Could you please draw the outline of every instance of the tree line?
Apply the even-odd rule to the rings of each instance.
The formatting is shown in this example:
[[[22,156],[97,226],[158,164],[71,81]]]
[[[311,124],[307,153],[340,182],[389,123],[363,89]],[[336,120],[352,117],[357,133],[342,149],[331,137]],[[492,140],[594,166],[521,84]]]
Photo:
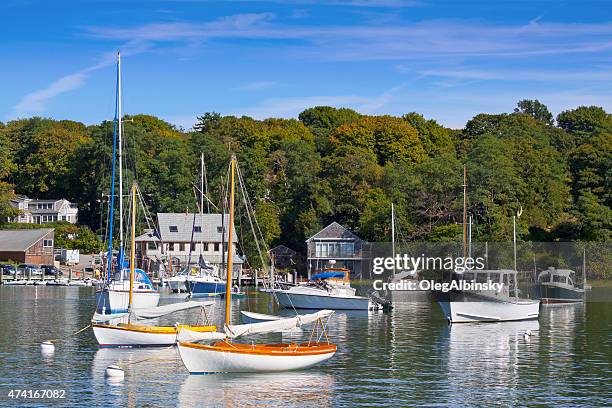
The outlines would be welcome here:
[[[282,243],[303,253],[306,239],[334,220],[368,241],[387,241],[390,237],[390,203],[396,205],[397,225],[405,240],[446,241],[461,240],[463,165],[467,164],[468,210],[474,219],[473,236],[474,241],[510,241],[512,237],[512,216],[522,209],[518,224],[519,239],[527,241],[609,241],[612,237],[612,115],[597,106],[583,106],[560,113],[555,119],[546,106],[536,100],[522,100],[512,113],[475,115],[462,129],[450,129],[413,111],[400,117],[363,115],[351,109],[320,106],[304,110],[297,119],[257,119],[205,113],[192,131],[185,131],[148,114],[124,117],[124,150],[126,154],[126,179],[137,179],[151,213],[198,211],[199,159],[204,154],[212,202],[221,202],[228,160],[233,153],[238,158],[262,233],[269,246]],[[0,214],[2,221],[14,211],[7,203],[13,192],[39,198],[65,198],[78,204],[80,223],[99,233],[105,229],[112,156],[113,121],[87,126],[78,122],[35,117],[0,123]],[[237,223],[239,238],[250,232],[244,213],[239,213]],[[247,254],[255,251],[250,239],[242,240]]]

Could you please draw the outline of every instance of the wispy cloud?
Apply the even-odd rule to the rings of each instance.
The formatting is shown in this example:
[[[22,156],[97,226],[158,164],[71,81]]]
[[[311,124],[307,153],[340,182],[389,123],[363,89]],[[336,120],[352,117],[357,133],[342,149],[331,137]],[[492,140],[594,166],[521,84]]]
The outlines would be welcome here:
[[[84,85],[87,79],[91,73],[114,64],[116,60],[116,52],[107,52],[100,56],[97,62],[78,71],[64,76],[52,82],[47,86],[43,88],[29,93],[22,97],[13,108],[13,109],[7,118],[12,119],[42,114],[47,110],[48,103],[54,98],[62,94],[76,89]],[[151,45],[149,42],[142,40],[133,40],[126,42],[121,48],[122,56],[128,56],[140,53],[150,49]]]
[[[15,106],[11,118],[18,118],[40,113],[46,111],[46,102],[50,99],[62,93],[70,91],[79,87],[84,83],[87,75],[83,72],[79,72],[73,74],[67,75],[53,82],[43,89],[32,92],[24,96]]]
[[[334,60],[409,60],[445,57],[523,57],[580,53],[593,53],[612,48],[612,23],[577,24],[534,22],[522,25],[491,25],[469,22],[432,20],[413,23],[397,23],[392,25],[310,26],[286,25],[278,21],[273,13],[236,15],[208,22],[178,22],[149,24],[133,27],[85,27],[86,34],[96,38],[115,40],[139,39],[164,44],[174,42],[199,42],[216,39],[256,39],[277,40],[294,52],[291,57],[311,58]],[[300,40],[292,46],[284,44],[288,40]]]

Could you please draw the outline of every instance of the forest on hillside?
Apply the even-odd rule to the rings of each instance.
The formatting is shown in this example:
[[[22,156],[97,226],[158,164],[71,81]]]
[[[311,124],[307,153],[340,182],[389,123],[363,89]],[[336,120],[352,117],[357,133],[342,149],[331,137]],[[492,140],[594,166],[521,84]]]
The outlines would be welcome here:
[[[537,100],[521,100],[514,112],[502,114],[478,114],[461,129],[451,130],[415,112],[401,116],[366,116],[348,108],[316,107],[304,110],[297,119],[256,119],[207,113],[199,117],[194,130],[187,132],[150,115],[125,116],[124,147],[126,154],[126,179],[137,179],[151,213],[198,211],[198,200],[193,187],[199,185],[200,154],[204,153],[211,200],[219,204],[229,156],[236,153],[264,238],[269,246],[281,243],[303,252],[305,239],[335,220],[368,241],[389,241],[391,203],[395,203],[399,228],[408,240],[443,241],[461,239],[463,164],[468,166],[468,211],[474,217],[473,241],[510,241],[512,237],[512,216],[522,209],[517,227],[520,241],[609,241],[612,237],[612,116],[599,106],[583,106],[560,113],[556,118]],[[7,202],[13,192],[39,198],[65,198],[78,204],[80,223],[100,234],[109,194],[114,121],[88,126],[78,122],[35,117],[0,123],[0,217],[3,221],[13,211]],[[246,220],[238,219],[239,238],[248,232]]]

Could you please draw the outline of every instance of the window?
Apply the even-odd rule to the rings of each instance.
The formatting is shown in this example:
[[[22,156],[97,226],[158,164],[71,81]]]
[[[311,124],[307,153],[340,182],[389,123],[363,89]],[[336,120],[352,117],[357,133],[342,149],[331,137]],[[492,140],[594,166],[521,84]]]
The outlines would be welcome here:
[[[172,232],[178,232],[178,227],[175,225],[170,225],[169,227],[169,231]]]
[[[180,243],[179,246],[179,251],[184,252],[185,250],[185,245],[184,243]]]
[[[43,242],[43,247],[53,247],[53,240],[51,239],[44,239]]]
[[[191,248],[189,249],[193,252],[194,251],[196,251],[196,245],[195,243],[191,243]]]
[[[220,245],[218,244],[220,243],[215,243],[214,246],[214,252],[219,252]]]
[[[199,233],[201,233],[202,232],[201,227],[202,226],[194,226],[194,232]]]
[[[169,243],[169,250],[171,251],[175,251],[175,243]]]
[[[222,226],[218,226],[217,229],[218,233],[222,233],[223,232],[223,228]]]
[[[156,243],[154,242],[148,242],[147,245],[147,249],[150,250],[156,250],[157,248]]]
[[[341,255],[346,257],[350,257],[354,255],[354,243],[342,243],[341,246]]]

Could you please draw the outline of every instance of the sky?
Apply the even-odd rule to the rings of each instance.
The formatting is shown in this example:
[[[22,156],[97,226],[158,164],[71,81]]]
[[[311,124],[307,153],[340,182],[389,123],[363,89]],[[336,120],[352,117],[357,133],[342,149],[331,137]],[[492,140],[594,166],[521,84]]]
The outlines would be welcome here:
[[[124,114],[150,113],[188,130],[201,114],[214,111],[225,115],[293,118],[306,108],[321,105],[352,108],[364,114],[401,114],[416,111],[449,127],[462,128],[475,114],[511,112],[520,99],[540,99],[554,114],[582,105],[597,105],[612,111],[612,1],[492,0],[441,1],[425,0],[104,0],[3,0],[0,4],[0,72],[3,79],[0,97],[0,121],[36,116],[76,120],[91,125],[114,117],[116,52],[121,49]]]

